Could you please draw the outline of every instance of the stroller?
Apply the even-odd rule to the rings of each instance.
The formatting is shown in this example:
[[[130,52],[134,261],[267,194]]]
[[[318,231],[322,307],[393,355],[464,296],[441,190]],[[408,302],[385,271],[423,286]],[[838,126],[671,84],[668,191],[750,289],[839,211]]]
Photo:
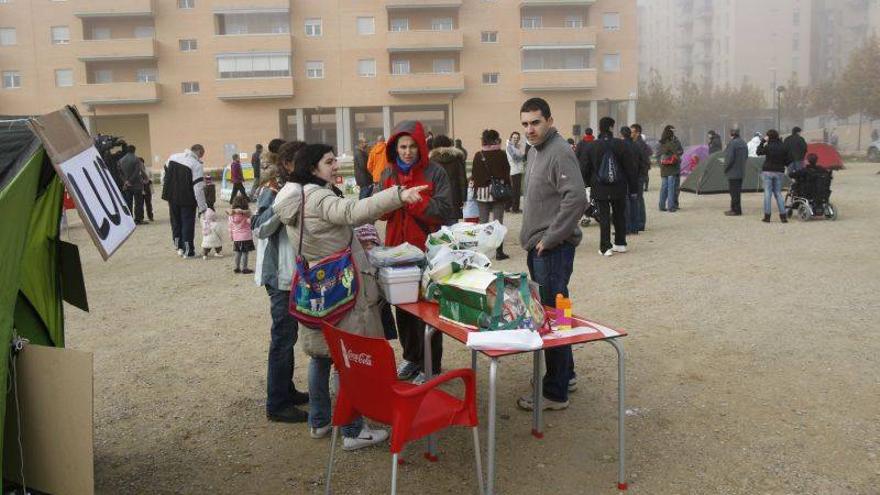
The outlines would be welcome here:
[[[822,219],[837,220],[837,209],[830,200],[832,176],[832,172],[819,169],[801,169],[789,175],[795,180],[792,184],[785,198],[786,213],[790,219],[796,210],[803,221],[808,221],[814,219]]]
[[[594,219],[598,224],[599,220],[599,214],[597,206],[595,201],[590,193],[590,189],[587,187],[587,194],[589,201],[588,205],[585,210],[582,216],[580,223],[580,227],[588,227]]]

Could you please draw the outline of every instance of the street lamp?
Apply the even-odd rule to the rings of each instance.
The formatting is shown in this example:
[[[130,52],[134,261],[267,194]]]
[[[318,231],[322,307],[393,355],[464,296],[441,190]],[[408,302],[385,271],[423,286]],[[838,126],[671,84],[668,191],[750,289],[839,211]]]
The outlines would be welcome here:
[[[776,126],[778,132],[780,130],[781,122],[781,100],[782,94],[785,90],[785,86],[779,85],[781,86],[776,87],[777,113]]]

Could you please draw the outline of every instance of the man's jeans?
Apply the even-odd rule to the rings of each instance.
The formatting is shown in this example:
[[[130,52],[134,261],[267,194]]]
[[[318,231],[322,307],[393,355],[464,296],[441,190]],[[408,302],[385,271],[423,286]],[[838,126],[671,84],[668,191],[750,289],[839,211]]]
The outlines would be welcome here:
[[[266,408],[268,413],[278,413],[293,405],[293,399],[295,388],[293,383],[294,365],[294,346],[298,337],[298,323],[289,313],[288,308],[290,292],[277,289],[267,284],[265,287],[270,301],[270,313],[272,320],[270,335],[271,337],[268,355],[267,386],[267,393]]]
[[[373,184],[372,184],[361,187],[359,193],[359,199],[364,199],[371,196],[374,187]]]
[[[646,216],[644,198],[644,194],[646,178],[640,176],[639,181],[639,186],[636,192],[636,198],[628,196],[626,209],[627,215],[627,233],[634,233],[645,230]]]
[[[765,215],[771,215],[771,197],[775,197],[780,214],[785,214],[785,210],[784,199],[781,193],[782,182],[784,174],[780,172],[765,172],[762,172],[764,194],[764,201],[763,206]]]
[[[661,185],[659,203],[659,207],[661,210],[678,209],[678,199],[680,180],[680,175],[670,175],[672,176],[661,177]]]
[[[540,292],[541,302],[546,306],[555,306],[556,294],[563,294],[564,298],[569,296],[568,283],[573,270],[575,247],[569,243],[564,243],[551,250],[544,250],[540,256],[534,248],[528,252],[527,263],[531,279],[540,285]],[[546,373],[543,379],[543,396],[551,400],[563,402],[568,400],[568,382],[575,377],[573,356],[571,345],[545,349]]]
[[[317,428],[330,424],[332,418],[331,401],[329,390],[330,371],[332,360],[326,357],[312,357],[309,364],[308,376],[309,388],[309,405],[308,422],[310,427]],[[360,417],[351,423],[340,428],[344,437],[355,438],[360,434],[364,420]]]

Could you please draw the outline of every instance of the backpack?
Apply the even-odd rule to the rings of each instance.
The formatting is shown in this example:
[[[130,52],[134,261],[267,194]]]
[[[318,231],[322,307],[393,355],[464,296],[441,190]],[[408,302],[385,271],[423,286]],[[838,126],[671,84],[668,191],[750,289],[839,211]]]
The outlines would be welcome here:
[[[598,184],[607,185],[615,185],[621,181],[621,177],[619,165],[616,157],[612,149],[609,148],[609,144],[610,140],[602,140],[603,142],[604,151],[601,160],[597,173]]]

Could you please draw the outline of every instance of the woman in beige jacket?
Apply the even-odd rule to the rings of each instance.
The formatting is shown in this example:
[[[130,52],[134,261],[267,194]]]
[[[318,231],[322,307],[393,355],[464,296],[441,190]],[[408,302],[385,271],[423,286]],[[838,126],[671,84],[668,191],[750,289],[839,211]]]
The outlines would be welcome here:
[[[371,265],[364,250],[354,236],[353,227],[373,222],[383,215],[409,204],[421,201],[420,191],[428,186],[408,188],[392,187],[363,200],[347,199],[332,185],[338,173],[337,160],[331,147],[319,143],[303,147],[294,157],[279,156],[279,162],[293,161],[293,171],[274,201],[273,209],[287,229],[291,246],[300,246],[300,211],[305,193],[305,215],[301,254],[310,264],[338,252],[350,246],[360,279],[360,290],[354,307],[337,325],[340,329],[355,334],[384,339],[384,332],[380,317],[380,290],[376,271]],[[326,343],[320,330],[303,326],[299,327],[304,350],[311,358],[309,369],[309,416],[310,434],[312,438],[324,438],[330,430],[331,414],[329,388],[329,375],[331,363]],[[382,442],[388,437],[388,431],[370,429],[359,419],[342,428],[344,450],[352,450]]]

